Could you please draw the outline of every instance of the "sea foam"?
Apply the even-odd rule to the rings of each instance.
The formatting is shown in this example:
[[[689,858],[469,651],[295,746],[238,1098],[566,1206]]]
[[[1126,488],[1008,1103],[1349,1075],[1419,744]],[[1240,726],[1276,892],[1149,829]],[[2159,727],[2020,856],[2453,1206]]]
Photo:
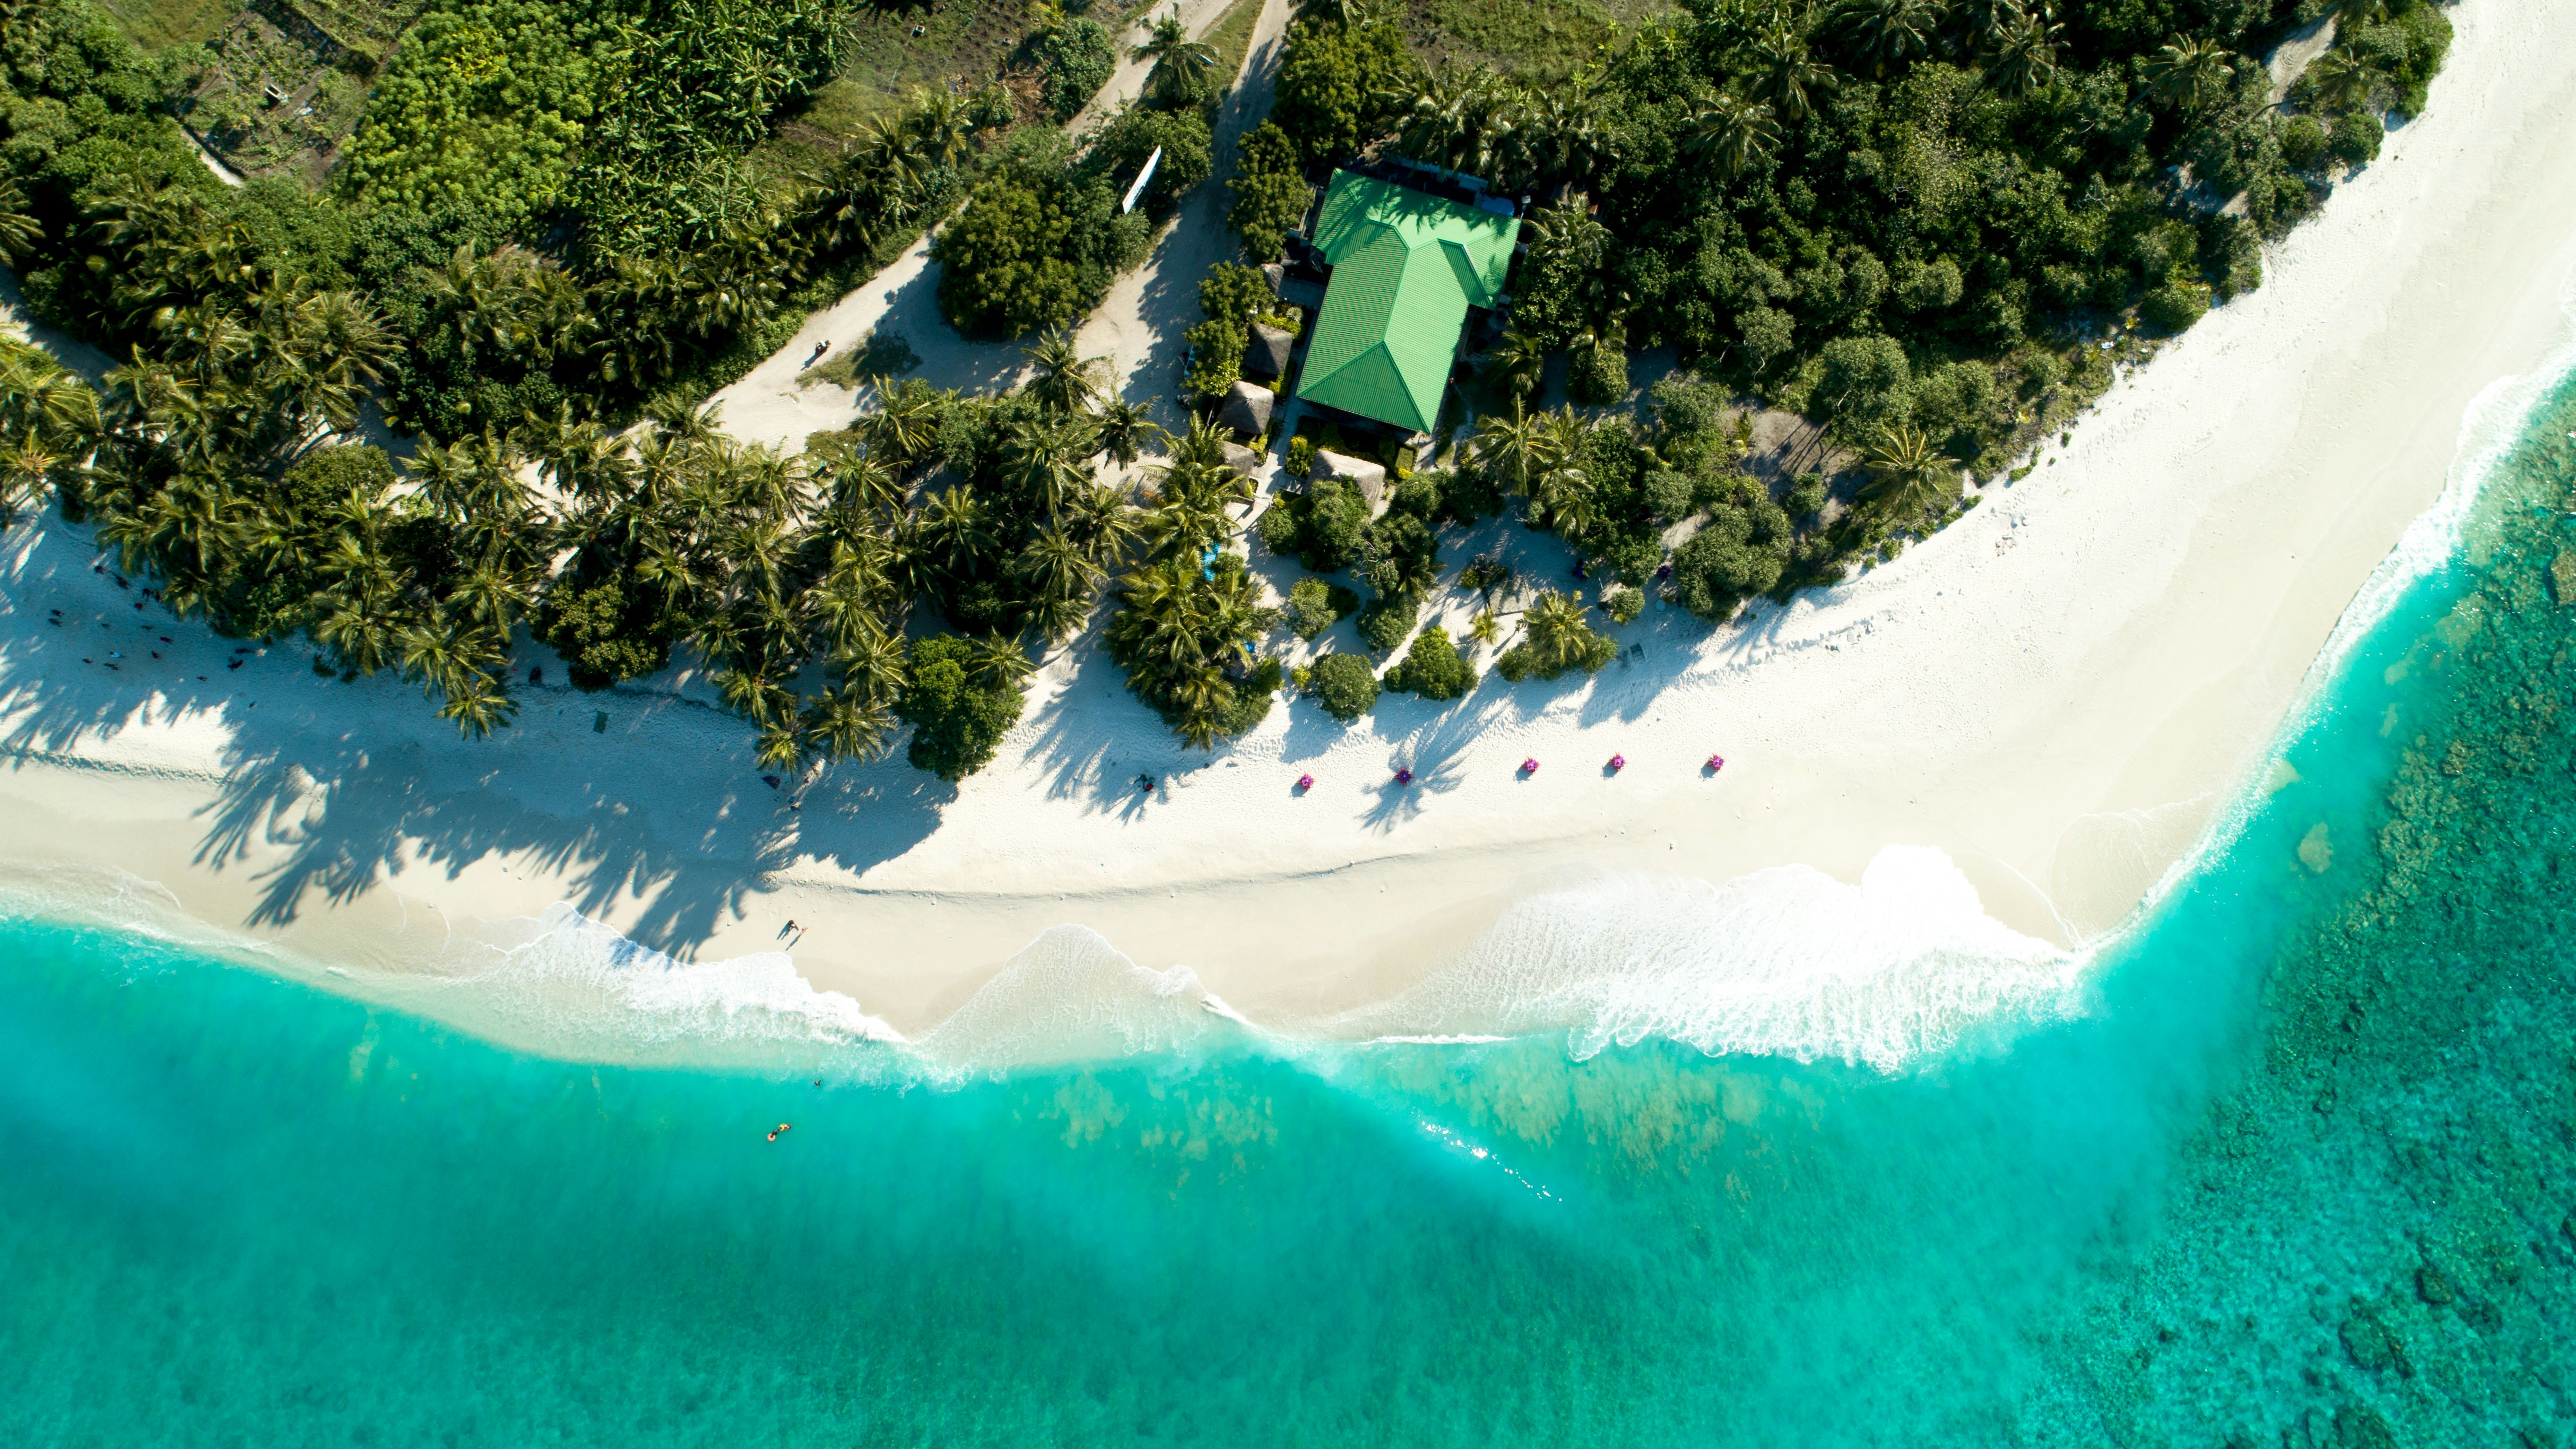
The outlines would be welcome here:
[[[1519,901],[1461,958],[1400,997],[1347,1015],[1342,1024],[1384,1039],[1470,1039],[1563,1031],[1578,1058],[1658,1036],[1710,1052],[1844,1060],[1891,1071],[1948,1050],[1988,1026],[2060,1018],[2078,1009],[2084,957],[2014,931],[1983,913],[1974,888],[1943,852],[1894,846],[1879,853],[1854,886],[1802,865],[1770,869],[1717,885],[1672,876],[1620,876]]]

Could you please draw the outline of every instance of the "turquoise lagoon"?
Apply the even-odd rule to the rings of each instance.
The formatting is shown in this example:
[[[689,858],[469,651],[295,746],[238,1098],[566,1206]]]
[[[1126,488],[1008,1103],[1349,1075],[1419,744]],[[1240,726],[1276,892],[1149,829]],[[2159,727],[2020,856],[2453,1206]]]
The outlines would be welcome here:
[[[2142,920],[2051,988],[1975,993],[1974,960],[1945,967],[1983,1005],[1901,1053],[1705,1051],[1684,1036],[1565,1021],[1496,1041],[1288,1040],[1206,1016],[1076,1060],[940,1071],[904,1046],[781,1035],[639,1051],[622,1065],[511,1051],[423,1011],[159,935],[20,911],[0,921],[0,1444],[123,1445],[2565,1445],[2576,1426],[2576,729],[2574,388],[2525,405],[2460,523],[2321,676],[2268,781]]]

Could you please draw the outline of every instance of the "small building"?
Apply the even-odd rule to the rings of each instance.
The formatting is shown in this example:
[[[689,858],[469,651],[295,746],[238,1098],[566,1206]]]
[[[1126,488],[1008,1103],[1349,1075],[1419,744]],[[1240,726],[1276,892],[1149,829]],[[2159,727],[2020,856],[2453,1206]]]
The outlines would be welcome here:
[[[1331,271],[1296,393],[1306,403],[1366,419],[1408,435],[1433,430],[1471,308],[1493,309],[1500,304],[1520,224],[1514,216],[1348,170],[1337,170],[1330,181],[1313,229],[1313,252]]]

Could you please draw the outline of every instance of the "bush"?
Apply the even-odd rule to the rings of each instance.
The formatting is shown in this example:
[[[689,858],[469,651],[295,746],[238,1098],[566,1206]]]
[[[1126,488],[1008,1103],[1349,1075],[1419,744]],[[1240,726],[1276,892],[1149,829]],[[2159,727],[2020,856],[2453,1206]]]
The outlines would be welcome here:
[[[1311,474],[1315,465],[1317,449],[1313,441],[1302,434],[1291,439],[1285,452],[1285,467],[1290,474],[1299,478],[1305,478]]]
[[[2279,138],[2280,154],[2284,163],[2296,170],[2313,171],[2326,159],[2328,136],[2326,126],[2312,116],[2300,115],[2291,118],[2281,129]]]
[[[1366,503],[1355,487],[1335,479],[1313,482],[1301,493],[1281,496],[1261,518],[1262,541],[1275,553],[1294,556],[1312,573],[1337,573],[1358,561],[1369,522]]]
[[[380,77],[335,180],[343,192],[378,205],[404,205],[425,211],[448,203],[486,210],[508,228],[521,229],[564,190],[605,79],[593,53],[608,37],[597,12],[586,6],[545,4],[538,0],[493,0],[451,8],[433,7],[407,35]]]
[[[1212,317],[1191,327],[1183,336],[1192,358],[1184,384],[1185,391],[1203,398],[1221,396],[1241,379],[1248,334],[1244,323]]]
[[[956,635],[940,635],[916,640],[909,649],[906,684],[895,705],[895,714],[915,728],[906,756],[911,764],[953,783],[991,763],[1001,739],[1019,718],[1023,700],[1016,685],[991,686],[977,683],[968,673],[974,646]]]
[[[1812,472],[1799,476],[1790,489],[1785,500],[1784,511],[1791,520],[1810,520],[1822,513],[1827,500],[1827,490],[1825,480],[1821,474]]]
[[[1234,199],[1227,220],[1247,255],[1260,262],[1276,261],[1283,253],[1286,233],[1300,224],[1313,197],[1294,142],[1274,123],[1266,121],[1246,136],[1239,150],[1236,171],[1230,187]]]
[[[1615,624],[1624,626],[1634,621],[1643,610],[1647,599],[1641,589],[1621,582],[1603,588],[1600,599],[1602,610]]]
[[[1412,595],[1379,595],[1370,601],[1359,611],[1358,630],[1363,640],[1374,653],[1387,654],[1401,644],[1419,618],[1419,604]]]
[[[631,599],[613,577],[586,588],[560,587],[549,592],[537,622],[537,635],[566,660],[570,680],[578,690],[594,691],[657,672],[668,664],[668,642],[654,630],[651,605],[640,593]]]
[[[1075,18],[1038,34],[1030,40],[1030,53],[1043,75],[1042,96],[1050,112],[1059,123],[1072,119],[1113,75],[1118,61],[1118,46],[1106,27],[1089,18]]]
[[[976,191],[963,213],[932,242],[932,256],[943,268],[938,294],[943,313],[959,331],[982,338],[1010,338],[1072,321],[1094,306],[1116,273],[1141,260],[1151,227],[1143,213],[1120,214],[1108,179],[1096,168],[1075,165],[1060,134],[1026,132]]]
[[[1912,371],[1902,348],[1890,337],[1841,338],[1826,344],[1819,356],[1821,367],[1812,395],[1812,406],[1823,409],[1838,434],[1848,440],[1869,438],[1883,428],[1905,425],[1911,414]]]
[[[1308,687],[1328,714],[1347,725],[1374,706],[1379,694],[1379,684],[1370,666],[1357,655],[1328,653],[1316,661],[1308,670]]]
[[[2327,150],[2333,158],[2349,166],[2359,166],[2377,160],[2386,129],[2378,118],[2359,110],[2335,117],[2328,135]]]
[[[2168,332],[2178,333],[2187,329],[2205,315],[2209,306],[2207,288],[2197,283],[2175,279],[2149,292],[2140,304],[2139,313],[2143,321]]]
[[[1224,319],[1245,327],[1272,304],[1273,298],[1267,279],[1257,267],[1231,262],[1217,262],[1200,281],[1198,296],[1203,315],[1211,319]]]
[[[1457,649],[1450,637],[1443,630],[1429,629],[1416,636],[1406,656],[1386,678],[1387,688],[1412,693],[1431,701],[1447,701],[1459,698],[1471,691],[1479,681],[1479,673]]]
[[[1130,107],[1111,119],[1092,140],[1085,164],[1104,168],[1123,199],[1123,192],[1158,147],[1162,153],[1139,208],[1157,219],[1169,216],[1178,197],[1207,179],[1212,165],[1211,137],[1206,119],[1195,109],[1165,111]]]
[[[1355,592],[1339,585],[1328,585],[1322,578],[1308,577],[1298,581],[1289,592],[1287,609],[1288,623],[1299,638],[1311,641],[1330,629],[1342,619],[1357,611],[1360,602]]]
[[[1695,615],[1711,622],[1722,622],[1734,615],[1745,598],[1765,592],[1778,584],[1789,557],[1791,530],[1787,514],[1764,498],[1747,506],[1722,508],[1675,553],[1672,599]]]
[[[1617,342],[1606,341],[1599,345],[1581,348],[1573,354],[1569,376],[1569,396],[1577,403],[1593,406],[1604,406],[1617,402],[1627,394],[1629,384],[1626,352]]]

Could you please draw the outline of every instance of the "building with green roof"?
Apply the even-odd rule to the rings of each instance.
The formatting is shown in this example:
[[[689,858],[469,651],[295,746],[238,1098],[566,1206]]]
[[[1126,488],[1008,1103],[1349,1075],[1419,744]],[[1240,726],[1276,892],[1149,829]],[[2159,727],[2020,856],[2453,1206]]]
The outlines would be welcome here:
[[[1501,299],[1520,223],[1517,219],[1346,170],[1335,171],[1313,230],[1313,243],[1332,271],[1296,393],[1305,401],[1413,432],[1429,432],[1436,424],[1440,402],[1470,308],[1494,308]]]

